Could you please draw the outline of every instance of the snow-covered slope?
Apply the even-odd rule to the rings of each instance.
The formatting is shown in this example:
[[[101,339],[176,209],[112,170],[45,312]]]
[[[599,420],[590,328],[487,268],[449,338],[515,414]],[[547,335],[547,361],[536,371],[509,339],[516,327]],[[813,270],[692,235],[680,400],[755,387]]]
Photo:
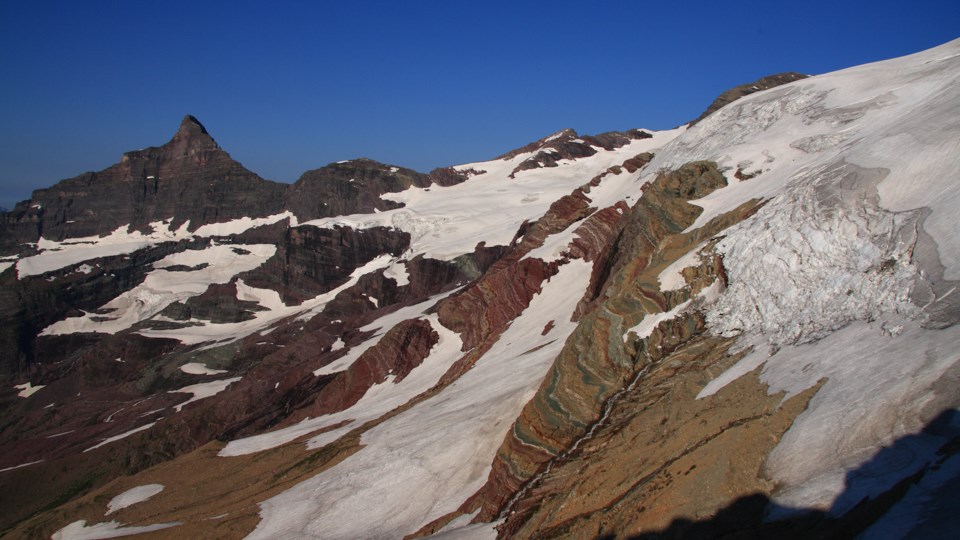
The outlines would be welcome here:
[[[763,363],[762,379],[773,393],[784,390],[790,395],[828,380],[767,461],[767,473],[784,486],[775,500],[785,506],[831,508],[840,514],[850,508],[836,503],[847,474],[898,438],[918,431],[945,407],[956,406],[957,393],[935,389],[937,381],[960,360],[960,336],[955,299],[950,296],[960,269],[960,226],[954,216],[960,202],[957,176],[960,171],[960,43],[956,42],[920,54],[807,79],[738,101],[712,115],[661,151],[651,166],[668,166],[696,159],[712,159],[733,169],[761,172],[757,177],[717,191],[698,203],[706,209],[691,229],[753,197],[773,197],[755,216],[730,229],[718,247],[729,276],[729,289],[707,313],[713,332],[767,342],[731,369],[741,374]],[[882,485],[889,488],[903,473],[897,470]],[[717,391],[718,381],[708,386],[701,395]]]

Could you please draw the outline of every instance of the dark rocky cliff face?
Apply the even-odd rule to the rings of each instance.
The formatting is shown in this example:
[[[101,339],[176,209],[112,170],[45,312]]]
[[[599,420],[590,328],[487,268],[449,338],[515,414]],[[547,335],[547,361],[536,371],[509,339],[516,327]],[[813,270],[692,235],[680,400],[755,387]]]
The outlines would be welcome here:
[[[431,185],[447,186],[462,182],[467,176],[452,169],[438,169],[426,175],[410,169],[387,165],[365,158],[361,158],[332,164],[305,173],[290,187],[285,196],[285,208],[291,210],[302,221],[318,218],[386,210],[400,207],[400,203],[380,198],[383,194],[400,192],[411,187],[427,188]]]

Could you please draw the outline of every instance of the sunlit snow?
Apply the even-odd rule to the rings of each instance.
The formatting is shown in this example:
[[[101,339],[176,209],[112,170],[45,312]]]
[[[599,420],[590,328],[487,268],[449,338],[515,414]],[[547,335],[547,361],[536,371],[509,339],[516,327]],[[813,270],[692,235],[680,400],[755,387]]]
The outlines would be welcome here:
[[[231,384],[240,380],[243,377],[235,377],[235,378],[213,381],[191,385],[175,390],[169,391],[172,393],[187,393],[192,394],[192,397],[186,401],[174,407],[175,411],[180,412],[182,408],[188,404],[217,394],[225,390]]]
[[[108,235],[101,237],[96,236],[73,238],[58,242],[40,238],[37,244],[40,254],[20,259],[16,264],[19,278],[57,270],[92,259],[132,253],[141,249],[166,242],[239,234],[251,228],[275,223],[289,218],[292,224],[296,224],[296,219],[290,211],[283,213],[263,218],[241,218],[227,222],[204,225],[192,233],[188,231],[189,220],[175,230],[170,229],[170,220],[153,222],[149,224],[153,231],[146,234],[136,231],[129,231],[129,225],[119,227]]]
[[[141,431],[147,430],[157,423],[155,422],[151,422],[115,436],[110,437],[93,446],[86,449],[82,452],[88,452],[106,445],[119,440],[123,439]]]
[[[308,320],[323,311],[324,307],[342,291],[355,285],[362,276],[390,265],[393,260],[389,255],[381,255],[362,266],[354,270],[346,282],[329,291],[295,306],[286,306],[276,291],[252,287],[237,280],[238,299],[256,301],[267,310],[253,312],[253,318],[239,322],[214,324],[207,321],[194,320],[192,325],[181,328],[165,330],[149,329],[139,330],[138,333],[145,336],[176,339],[185,344],[196,344],[213,342],[212,347],[236,341],[257,332],[261,332],[283,319],[296,316],[298,320]],[[245,249],[250,246],[244,245]]]
[[[691,228],[752,198],[773,198],[755,216],[728,230],[717,248],[729,273],[730,288],[706,314],[711,328],[755,347],[751,353],[704,388],[699,397],[705,398],[747,372],[758,369],[771,394],[785,390],[788,397],[822,382],[822,386],[767,459],[764,473],[780,486],[773,499],[782,508],[822,508],[841,513],[850,507],[837,504],[836,497],[847,488],[848,474],[897,439],[919,431],[935,414],[936,382],[960,361],[960,325],[938,330],[922,328],[923,307],[911,303],[911,290],[923,277],[912,258],[923,207],[927,215],[921,226],[934,240],[948,280],[960,276],[960,226],[955,214],[960,202],[955,173],[960,170],[960,128],[955,121],[960,95],[960,39],[927,52],[811,78],[744,98],[712,115],[662,150],[652,166],[678,165],[692,159],[715,159],[731,168],[746,161],[763,173],[752,179],[732,184],[697,202],[705,211]],[[874,478],[875,495],[903,477],[896,469]]]
[[[212,284],[229,282],[235,275],[258,267],[275,253],[277,246],[266,244],[244,244],[240,250],[235,245],[215,245],[199,250],[190,250],[170,255],[153,264],[154,268],[139,285],[117,297],[100,308],[107,313],[101,314],[87,313],[81,316],[68,318],[53,324],[44,329],[41,335],[55,335],[82,332],[117,333],[157,314],[171,304],[202,294]],[[166,269],[179,265],[194,268],[186,271],[170,271]]]
[[[147,500],[163,491],[164,486],[160,484],[149,484],[138,486],[130,489],[116,496],[109,501],[107,505],[108,509],[105,516],[133,505]]]
[[[327,538],[390,537],[412,532],[434,519],[455,510],[486,481],[495,452],[525,403],[531,399],[565,340],[577,325],[569,320],[581,295],[570,292],[586,290],[592,265],[577,259],[561,267],[524,311],[473,368],[441,392],[364,433],[362,449],[334,467],[260,504],[262,520],[250,538],[321,536]],[[323,434],[310,442],[312,446],[331,440]],[[544,327],[552,320],[555,325],[549,333],[542,335]]]
[[[377,213],[334,217],[304,222],[301,226],[330,227],[344,225],[360,229],[378,226],[395,227],[411,234],[411,254],[447,260],[472,251],[482,241],[488,246],[509,244],[524,221],[533,221],[541,217],[555,200],[569,193],[598,174],[640,153],[655,150],[683,132],[683,128],[653,133],[653,138],[635,140],[611,152],[598,147],[595,155],[574,160],[560,160],[557,167],[542,168],[520,171],[510,178],[511,171],[539,150],[520,154],[510,159],[460,165],[455,169],[481,171],[460,184],[447,187],[412,188],[402,192],[385,194],[382,198],[403,203],[403,208]],[[617,189],[591,196],[599,208],[606,207],[623,198],[624,191]],[[631,184],[630,192],[639,196],[639,185],[633,175],[618,175]]]
[[[52,540],[97,540],[136,535],[161,530],[180,525],[180,522],[165,523],[143,526],[135,526],[125,527],[121,523],[113,521],[86,526],[86,520],[78,520],[55,532],[52,536]]]
[[[14,385],[14,389],[19,390],[18,397],[26,398],[29,397],[44,387],[44,385],[38,385],[34,386],[30,381],[18,385]]]
[[[198,375],[216,375],[228,372],[225,370],[213,369],[208,367],[202,363],[188,363],[181,366],[180,368],[184,373]]]

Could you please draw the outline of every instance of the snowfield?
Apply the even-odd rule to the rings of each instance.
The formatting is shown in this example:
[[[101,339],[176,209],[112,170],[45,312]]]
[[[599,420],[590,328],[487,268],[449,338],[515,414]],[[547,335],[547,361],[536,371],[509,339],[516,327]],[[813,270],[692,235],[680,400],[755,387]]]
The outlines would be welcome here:
[[[540,149],[519,154],[510,159],[473,163],[457,166],[457,170],[479,172],[460,184],[447,187],[412,188],[401,192],[384,194],[381,198],[403,203],[403,208],[375,213],[327,218],[304,222],[301,226],[331,227],[341,225],[361,229],[381,226],[397,228],[411,234],[410,257],[418,255],[447,261],[471,251],[481,242],[488,246],[508,245],[524,221],[532,222],[543,216],[554,201],[589,181],[595,176],[643,152],[653,152],[684,132],[684,127],[667,131],[649,132],[654,137],[631,141],[624,146],[610,151],[595,146],[596,154],[575,160],[560,160],[557,167],[538,168],[517,172],[512,179],[509,175],[517,166],[537,153]],[[621,186],[610,194],[594,197],[594,205],[602,209],[625,197],[629,193],[638,194],[637,186],[632,186],[628,192]],[[633,175],[623,174],[624,179]]]
[[[87,313],[83,316],[67,318],[44,329],[41,335],[55,335],[82,332],[96,332],[114,334],[158,314],[169,305],[202,294],[212,284],[228,283],[235,275],[258,267],[276,252],[276,246],[265,244],[244,244],[240,250],[236,246],[215,244],[203,250],[189,250],[168,256],[153,264],[154,268],[140,285],[122,294],[99,309],[107,314]],[[166,268],[181,265],[194,268],[186,271],[170,271]]]
[[[570,319],[581,295],[568,293],[587,289],[591,264],[577,260],[564,265],[488,352],[469,371],[437,395],[365,432],[362,438],[363,448],[336,466],[260,504],[262,521],[248,538],[312,537],[337,538],[367,538],[396,537],[416,530],[439,517],[456,509],[486,481],[495,452],[521,409],[532,396],[575,325]],[[402,382],[416,376],[419,370],[429,370],[435,353],[456,359],[463,353],[443,346],[443,340],[427,360]],[[365,395],[352,414],[358,415],[379,404]],[[312,448],[332,441],[335,436],[326,433],[309,441]],[[541,331],[551,320],[556,325],[544,336]]]
[[[706,313],[713,332],[741,338],[742,346],[753,345],[754,351],[703,389],[699,397],[709,396],[737,377],[762,366],[761,377],[772,394],[783,390],[789,396],[826,381],[768,458],[765,473],[781,486],[773,500],[783,508],[821,508],[841,515],[859,501],[836,499],[845,489],[865,496],[880,492],[933,458],[931,449],[918,450],[899,467],[892,467],[866,483],[849,475],[896,440],[918,432],[941,411],[958,407],[956,393],[938,390],[937,381],[960,362],[960,328],[951,304],[952,280],[960,274],[960,225],[954,216],[960,204],[960,126],[956,112],[960,97],[960,40],[923,53],[810,78],[741,99],[717,112],[665,147],[650,166],[673,166],[695,159],[715,159],[733,171],[739,166],[763,171],[758,177],[740,183],[729,174],[730,186],[694,203],[705,208],[692,229],[752,198],[771,199],[757,214],[729,230],[718,246],[729,276],[729,288]],[[954,313],[932,320],[933,312]]]
[[[158,494],[164,490],[164,486],[160,484],[149,484],[132,488],[116,496],[107,503],[108,510],[105,515],[107,515],[138,503],[143,502]]]

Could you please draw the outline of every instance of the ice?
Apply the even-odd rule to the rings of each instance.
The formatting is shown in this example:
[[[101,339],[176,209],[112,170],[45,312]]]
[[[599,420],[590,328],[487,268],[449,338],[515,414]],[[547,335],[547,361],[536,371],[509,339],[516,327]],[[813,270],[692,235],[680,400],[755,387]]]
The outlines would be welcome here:
[[[816,77],[750,96],[725,107],[665,147],[651,166],[664,167],[695,159],[716,159],[731,172],[735,163],[763,171],[758,177],[740,183],[728,175],[730,185],[694,203],[705,209],[690,229],[753,198],[770,200],[756,215],[727,230],[715,249],[723,255],[730,286],[706,314],[709,328],[723,336],[740,336],[739,347],[752,346],[754,350],[706,386],[697,397],[706,398],[744,374],[757,369],[770,394],[785,392],[784,400],[818,384],[822,386],[767,458],[764,472],[778,487],[772,499],[782,509],[819,508],[841,514],[865,496],[876,496],[904,477],[906,468],[886,467],[848,497],[850,475],[895,442],[920,431],[951,397],[938,390],[941,378],[960,363],[960,324],[938,330],[924,327],[925,309],[911,295],[926,278],[914,258],[921,228],[933,238],[947,280],[960,276],[960,229],[954,213],[960,202],[955,173],[960,169],[960,127],[955,110],[960,98],[959,40],[920,54]],[[915,453],[911,467],[922,466],[921,453]]]
[[[955,111],[960,98],[959,39],[918,54],[813,77],[744,97],[716,112],[663,147],[647,169],[675,168],[690,161],[709,159],[728,169],[730,185],[694,203],[705,209],[690,229],[698,228],[717,215],[730,210],[751,199],[772,197],[797,176],[843,159],[862,168],[884,168],[890,172],[879,187],[881,208],[896,212],[924,207],[933,210],[924,225],[937,243],[947,279],[958,279],[960,268],[960,224],[951,211],[960,205],[960,193],[955,188],[955,171],[960,170],[960,136]],[[741,183],[731,176],[737,165],[745,162],[762,171],[758,177]]]
[[[855,320],[875,319],[884,313],[917,314],[920,310],[910,301],[910,292],[919,272],[909,259],[915,240],[901,236],[905,228],[911,236],[916,223],[909,216],[891,214],[856,199],[850,203],[834,199],[834,186],[842,181],[852,188],[857,169],[842,167],[814,171],[798,177],[792,186],[749,219],[726,231],[726,238],[717,245],[729,278],[728,292],[706,315],[712,329],[725,336],[761,332],[773,346],[815,340]]]
[[[957,479],[960,478],[960,456],[953,454],[945,463],[928,471],[920,481],[911,486],[905,496],[866,530],[861,537],[865,540],[895,540],[911,537],[921,538],[921,534],[909,534],[916,528],[929,520],[943,527],[939,534],[947,533],[951,530],[956,532],[958,516],[954,513],[943,515],[952,511],[951,505],[955,500]]]
[[[592,265],[577,259],[561,267],[526,309],[470,371],[436,395],[367,431],[362,438],[363,448],[336,466],[262,503],[260,524],[249,538],[307,537],[320,536],[327,538],[398,537],[414,531],[440,516],[455,510],[487,480],[494,454],[525,403],[531,399],[575,324],[570,319],[581,295],[574,292],[586,290]],[[494,534],[489,524],[462,531],[482,533],[484,538]],[[555,325],[547,335],[541,335],[545,326],[552,321]]]
[[[164,486],[160,484],[149,484],[138,486],[130,489],[116,496],[107,503],[108,509],[105,516],[138,503],[143,502],[158,494],[164,490]]]

